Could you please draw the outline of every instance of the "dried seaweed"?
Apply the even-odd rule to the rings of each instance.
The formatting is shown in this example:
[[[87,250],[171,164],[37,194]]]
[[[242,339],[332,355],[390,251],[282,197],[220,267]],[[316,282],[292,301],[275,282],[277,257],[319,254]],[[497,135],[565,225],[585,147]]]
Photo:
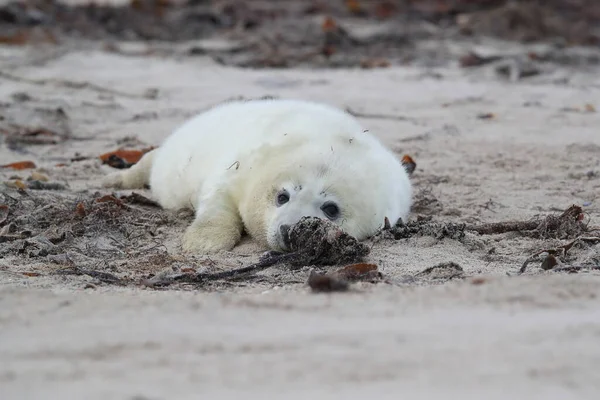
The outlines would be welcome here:
[[[577,270],[588,269],[600,269],[600,249],[598,253],[597,261],[593,264],[589,263],[585,265],[580,265],[576,268],[572,265],[564,265],[567,264],[572,264],[576,263],[581,264],[579,260],[573,259],[570,255],[570,250],[579,245],[580,246],[584,244],[596,244],[600,243],[600,237],[579,237],[574,240],[564,245],[549,249],[540,250],[531,256],[527,258],[519,270],[519,275],[525,272],[529,264],[540,261],[540,257],[544,257],[541,261],[540,268],[544,270],[563,271],[572,268]]]
[[[153,286],[164,286],[175,282],[202,283],[210,281],[226,279],[235,279],[241,276],[258,272],[278,264],[285,264],[295,267],[300,267],[314,265],[337,265],[360,260],[368,254],[370,250],[365,244],[359,242],[353,237],[344,232],[339,226],[327,220],[311,217],[305,217],[289,229],[290,253],[267,252],[257,263],[241,268],[215,273],[180,274],[154,283]]]
[[[153,254],[166,252],[160,241],[159,227],[178,222],[175,216],[163,210],[125,204],[124,201],[111,195],[96,193],[87,195],[64,192],[35,191],[27,192],[4,188],[0,193],[0,203],[7,203],[11,210],[3,224],[0,234],[0,242],[5,242],[0,248],[0,257],[13,256],[33,258],[46,257],[48,261],[94,271],[99,264],[111,269],[105,262],[130,265],[139,262]],[[182,230],[187,222],[182,220],[181,224]]]

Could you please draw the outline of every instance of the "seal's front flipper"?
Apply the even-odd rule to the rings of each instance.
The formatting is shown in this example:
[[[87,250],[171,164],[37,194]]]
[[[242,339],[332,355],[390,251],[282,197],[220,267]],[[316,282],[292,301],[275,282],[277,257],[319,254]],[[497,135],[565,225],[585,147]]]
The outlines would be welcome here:
[[[207,195],[203,195],[199,200],[196,206],[196,215],[195,219],[187,229],[183,237],[182,244],[183,250],[187,252],[204,253],[212,253],[231,250],[240,241],[243,228],[243,223],[236,206],[231,200],[226,193],[218,190]]]

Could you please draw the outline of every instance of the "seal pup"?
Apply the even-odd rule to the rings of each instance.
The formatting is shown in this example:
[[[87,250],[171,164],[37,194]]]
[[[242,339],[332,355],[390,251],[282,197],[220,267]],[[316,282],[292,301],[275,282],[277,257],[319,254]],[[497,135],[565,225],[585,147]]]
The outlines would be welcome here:
[[[139,162],[130,168],[105,176],[104,186],[125,189],[141,188],[149,184],[153,196],[163,208],[174,210],[191,207],[195,212],[195,218],[183,235],[182,246],[185,251],[207,253],[230,250],[238,243],[244,231],[267,248],[278,251],[289,251],[288,228],[305,216],[325,218],[337,223],[344,231],[362,241],[382,228],[385,217],[394,222],[401,218],[405,220],[410,210],[412,193],[410,179],[401,161],[351,115],[332,106],[307,101],[270,99],[224,103],[195,116],[173,132],[160,147],[145,154]]]

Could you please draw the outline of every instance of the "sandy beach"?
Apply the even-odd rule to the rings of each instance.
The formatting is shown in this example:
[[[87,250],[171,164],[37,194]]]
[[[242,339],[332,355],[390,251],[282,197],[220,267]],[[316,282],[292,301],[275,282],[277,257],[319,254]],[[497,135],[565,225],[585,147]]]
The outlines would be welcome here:
[[[393,64],[384,68],[318,68],[250,69],[217,61],[212,53],[189,55],[190,46],[234,46],[229,40],[175,43],[119,41],[119,50],[82,39],[70,39],[55,45],[0,46],[0,165],[31,160],[35,169],[0,168],[0,205],[7,205],[5,218],[0,212],[0,278],[0,397],[4,399],[74,399],[319,398],[378,398],[535,399],[597,399],[600,393],[600,243],[600,197],[600,74],[598,65],[540,64],[541,74],[516,80],[498,73],[498,63],[462,69],[457,61],[441,66]],[[311,266],[295,269],[280,265],[240,280],[152,287],[143,283],[153,277],[184,272],[218,272],[255,263],[264,250],[246,239],[230,253],[188,256],[181,252],[179,238],[192,216],[132,202],[125,207],[96,201],[106,195],[127,196],[131,191],[114,192],[99,185],[102,176],[114,169],[100,161],[99,155],[122,148],[139,150],[157,145],[186,118],[224,101],[266,96],[322,101],[350,111],[400,157],[407,153],[416,160],[414,221],[420,216],[441,228],[436,235],[421,232],[406,238],[379,237],[369,241],[371,251],[365,262],[376,264],[383,277],[380,282],[357,282],[345,293],[313,293],[306,283]],[[581,207],[579,231],[478,233],[465,227],[499,222],[543,220],[574,205]],[[447,43],[446,52],[458,55],[475,48],[480,54],[521,54],[546,48],[487,39]],[[557,267],[542,270],[547,249],[556,249]],[[452,262],[461,268],[457,273],[430,267]],[[448,226],[461,228],[460,234],[448,233]],[[564,246],[582,237],[563,254]],[[32,185],[40,180],[55,187]],[[151,198],[149,190],[134,191]],[[529,258],[525,272],[518,272]]]

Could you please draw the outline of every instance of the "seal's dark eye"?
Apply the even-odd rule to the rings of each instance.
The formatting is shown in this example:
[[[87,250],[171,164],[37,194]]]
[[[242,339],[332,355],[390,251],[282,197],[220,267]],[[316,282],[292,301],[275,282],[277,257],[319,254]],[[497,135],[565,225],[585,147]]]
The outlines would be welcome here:
[[[321,208],[321,209],[329,219],[335,219],[339,216],[340,210],[339,212],[339,208],[335,203],[331,202],[326,202]]]
[[[287,191],[283,191],[278,193],[276,203],[277,201],[277,205],[280,206],[288,202],[290,198],[289,195],[289,193]]]

